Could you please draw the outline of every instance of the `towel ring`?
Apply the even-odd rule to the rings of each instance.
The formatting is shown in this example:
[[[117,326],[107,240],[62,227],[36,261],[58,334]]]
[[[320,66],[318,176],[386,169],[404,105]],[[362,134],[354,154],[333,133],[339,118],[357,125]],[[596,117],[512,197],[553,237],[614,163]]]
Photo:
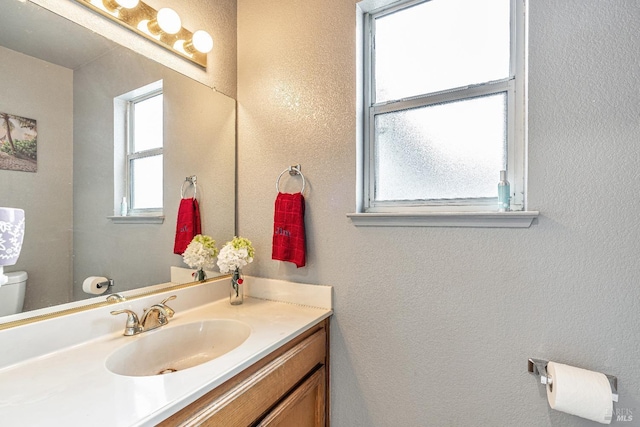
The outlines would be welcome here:
[[[282,176],[287,172],[292,176],[299,175],[302,179],[302,188],[300,192],[304,194],[305,184],[306,186],[305,178],[301,171],[301,165],[300,164],[291,166],[280,173],[276,181],[276,189],[278,193],[280,192],[279,187],[279,182]]]
[[[184,182],[182,184],[180,193],[181,197],[181,199],[184,199],[185,184],[189,184],[193,185],[194,191],[193,197],[195,200],[197,193],[197,175],[192,175],[194,176],[186,177]]]

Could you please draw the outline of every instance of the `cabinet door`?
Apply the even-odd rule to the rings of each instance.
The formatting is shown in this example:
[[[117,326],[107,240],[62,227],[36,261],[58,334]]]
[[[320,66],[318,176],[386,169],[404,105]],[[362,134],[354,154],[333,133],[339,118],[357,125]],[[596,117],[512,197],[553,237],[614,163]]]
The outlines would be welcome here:
[[[298,387],[262,420],[257,426],[262,427],[325,427],[325,389],[326,379],[325,367],[321,366],[319,369]]]
[[[328,363],[327,346],[328,320],[311,329],[208,393],[204,396],[162,422],[159,426],[168,427],[239,427],[254,426],[261,420],[266,420],[264,414],[271,414],[270,408],[280,408],[285,401],[301,393],[304,384],[310,384],[310,388],[317,387],[316,382],[309,382],[317,373],[322,365],[322,378],[328,377],[328,371],[324,366]],[[320,417],[319,424],[282,424],[298,427],[307,426],[324,426],[325,415],[315,415],[315,407],[310,406],[309,399],[301,399],[305,402],[300,405],[312,407],[312,419]],[[327,380],[323,378],[321,386],[321,395],[318,399],[328,413],[328,398],[325,394]],[[307,390],[311,397],[315,396],[313,390]]]

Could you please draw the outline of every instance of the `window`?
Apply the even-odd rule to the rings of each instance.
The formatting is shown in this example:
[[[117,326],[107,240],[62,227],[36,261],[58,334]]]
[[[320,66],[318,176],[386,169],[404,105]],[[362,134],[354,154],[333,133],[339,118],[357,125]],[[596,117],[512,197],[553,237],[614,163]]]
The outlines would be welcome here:
[[[114,98],[114,121],[114,216],[108,217],[115,223],[149,223],[158,224],[164,222],[163,209],[163,114],[163,81],[159,80]]]
[[[397,2],[378,9],[366,10],[366,5],[373,0],[364,0],[363,36],[363,143],[362,210],[370,213],[397,212],[462,211],[485,212],[497,211],[500,170],[506,170],[511,186],[511,210],[524,210],[525,156],[525,40],[524,0],[441,0]]]
[[[126,164],[127,162],[128,194],[127,199],[130,213],[140,213],[161,212],[163,207],[163,95],[160,89],[129,100],[127,104],[127,119],[128,133]]]

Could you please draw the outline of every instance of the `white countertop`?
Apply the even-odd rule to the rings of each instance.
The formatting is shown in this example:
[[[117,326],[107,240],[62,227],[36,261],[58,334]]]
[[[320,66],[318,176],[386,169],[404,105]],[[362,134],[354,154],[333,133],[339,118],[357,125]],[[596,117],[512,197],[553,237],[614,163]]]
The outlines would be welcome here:
[[[277,297],[288,302],[279,302],[247,296],[243,305],[231,307],[227,297],[207,304],[180,310],[178,303],[181,297],[188,301],[189,296],[178,291],[178,299],[169,303],[177,311],[169,324],[155,331],[150,331],[134,337],[122,336],[126,316],[111,316],[108,311],[132,305],[124,303],[97,310],[90,324],[108,323],[111,332],[46,353],[37,354],[23,361],[0,368],[0,423],[5,427],[22,426],[152,426],[191,403],[206,393],[319,322],[331,315],[329,286],[300,285],[265,279],[251,278],[252,287],[246,292],[270,299]],[[237,348],[209,362],[171,374],[145,377],[132,377],[116,375],[105,368],[105,360],[112,352],[135,340],[164,329],[208,319],[235,319],[248,324],[252,330],[248,339]],[[294,291],[282,296],[283,289],[294,290],[304,286],[313,293],[321,292],[329,296],[329,307],[317,308],[308,304],[314,300],[302,295],[297,305]],[[2,352],[10,351],[17,333],[2,335],[10,330],[0,332],[0,346]],[[228,279],[205,286],[228,289]],[[35,340],[48,338],[30,332],[23,339]],[[41,334],[51,334],[51,326],[42,325]],[[159,294],[147,298],[158,303],[165,295]],[[118,330],[113,332],[113,324],[118,325]]]

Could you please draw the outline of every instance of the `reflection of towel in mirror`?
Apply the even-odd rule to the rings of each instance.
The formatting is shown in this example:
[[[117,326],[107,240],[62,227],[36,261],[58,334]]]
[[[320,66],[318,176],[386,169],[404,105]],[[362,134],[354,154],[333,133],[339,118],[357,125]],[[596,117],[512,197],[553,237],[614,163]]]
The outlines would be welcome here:
[[[189,244],[195,235],[201,234],[201,226],[198,200],[194,198],[188,199],[181,199],[177,219],[176,232],[174,248],[174,254],[183,254]]]
[[[292,262],[299,268],[305,266],[305,232],[304,219],[305,203],[303,195],[300,193],[291,194],[279,193],[275,202],[274,225],[274,230],[272,248],[272,259],[276,260]]]

